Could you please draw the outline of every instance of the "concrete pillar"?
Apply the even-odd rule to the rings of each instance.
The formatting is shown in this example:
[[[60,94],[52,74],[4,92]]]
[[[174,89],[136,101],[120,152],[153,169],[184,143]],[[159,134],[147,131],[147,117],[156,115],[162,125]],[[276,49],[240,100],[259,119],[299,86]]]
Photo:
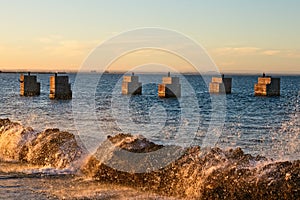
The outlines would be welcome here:
[[[222,77],[212,77],[212,80],[209,86],[209,92],[212,93],[230,94],[232,89],[232,78],[225,78],[223,74]]]
[[[181,85],[179,81],[179,77],[171,77],[169,72],[167,77],[163,77],[162,82],[162,84],[159,84],[158,89],[158,96],[162,98],[180,97],[181,95]]]
[[[31,76],[29,71],[28,75],[25,75],[21,74],[20,77],[20,95],[23,96],[36,96],[40,95],[40,84],[41,83],[37,82],[37,76]]]
[[[254,85],[255,96],[280,96],[280,78],[272,78],[271,76],[267,76],[263,75],[263,77],[258,77],[258,83]]]
[[[68,76],[58,76],[56,72],[54,76],[50,76],[50,91],[49,98],[52,99],[72,99],[71,83],[70,85]]]
[[[139,82],[139,77],[134,75],[134,73],[133,72],[131,76],[125,76],[123,77],[122,88],[122,94],[125,95],[141,95],[142,93],[142,83]]]

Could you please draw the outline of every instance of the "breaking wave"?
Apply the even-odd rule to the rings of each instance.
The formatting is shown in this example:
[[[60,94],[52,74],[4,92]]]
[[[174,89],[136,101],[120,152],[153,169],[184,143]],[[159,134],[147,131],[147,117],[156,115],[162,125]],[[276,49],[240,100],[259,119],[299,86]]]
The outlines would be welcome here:
[[[36,132],[31,128],[25,128],[20,123],[12,122],[8,119],[0,119],[0,159],[4,161],[18,161],[41,166],[46,166],[61,169],[69,167],[73,163],[77,160],[79,160],[83,151],[82,150],[77,143],[74,135],[70,133],[61,131],[58,129],[47,129],[42,132]]]
[[[106,164],[111,162],[120,167],[127,165],[132,161],[142,165],[150,161],[147,153],[159,150],[165,146],[155,144],[142,136],[134,136],[130,134],[119,134],[108,137],[106,142],[112,143],[115,148],[104,149],[101,144],[94,155],[86,155],[84,148],[80,146],[73,134],[55,129],[50,129],[40,132],[36,132],[31,128],[26,128],[18,123],[12,122],[8,119],[0,119],[0,159],[4,161],[26,163],[35,166],[35,171],[51,168],[63,171],[73,167],[76,175],[101,182],[128,186],[169,196],[206,199],[297,199],[300,195],[300,160],[288,161],[277,161],[261,156],[254,156],[244,153],[241,148],[225,150],[218,148],[207,149],[203,150],[198,146],[181,149],[183,152],[181,157],[168,165],[157,170],[143,173],[136,173],[128,171],[120,171]],[[146,154],[138,162],[127,157],[123,157],[122,150],[137,154]]]

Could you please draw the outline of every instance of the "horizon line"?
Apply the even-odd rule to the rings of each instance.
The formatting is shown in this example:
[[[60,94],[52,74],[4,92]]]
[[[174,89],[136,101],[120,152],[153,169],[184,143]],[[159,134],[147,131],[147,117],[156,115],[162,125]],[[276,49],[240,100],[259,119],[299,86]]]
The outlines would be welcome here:
[[[123,71],[119,70],[113,71],[98,71],[92,70],[88,71],[70,70],[0,70],[0,74],[3,73],[27,73],[29,72],[35,74],[56,74],[54,73],[63,74],[75,74],[79,73],[92,74],[128,74],[132,72],[130,71]],[[180,73],[176,72],[171,72],[171,73],[176,75],[180,74],[187,75],[199,75],[197,74],[204,75],[218,75],[222,74],[229,75],[260,75],[263,73],[261,72],[256,71],[250,72],[239,72],[225,71],[219,72],[213,71],[210,71],[206,72],[184,72]],[[280,75],[285,76],[283,75],[296,76],[300,76],[300,72],[263,72],[269,75]],[[133,73],[138,74],[165,74],[169,72],[157,71],[152,71],[154,72],[146,71],[136,71]]]

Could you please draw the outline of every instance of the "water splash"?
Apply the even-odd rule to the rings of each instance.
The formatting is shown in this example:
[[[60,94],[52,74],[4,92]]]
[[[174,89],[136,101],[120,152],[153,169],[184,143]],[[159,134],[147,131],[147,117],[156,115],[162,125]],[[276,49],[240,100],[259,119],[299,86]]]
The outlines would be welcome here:
[[[0,158],[4,160],[15,161],[14,167],[9,163],[5,169],[5,163],[0,162],[0,172],[13,173],[17,172],[25,174],[36,175],[44,174],[60,176],[74,174],[78,178],[66,177],[60,180],[68,181],[72,179],[74,187],[83,179],[97,182],[103,184],[121,185],[145,191],[155,192],[163,195],[184,198],[217,199],[259,199],[266,198],[275,199],[283,197],[287,199],[296,199],[300,194],[300,160],[280,162],[260,156],[254,156],[244,153],[240,148],[225,150],[215,148],[203,150],[198,146],[185,148],[181,157],[177,160],[162,168],[155,171],[151,170],[147,173],[137,173],[121,171],[110,167],[104,163],[111,161],[120,166],[129,164],[127,158],[120,156],[121,150],[143,155],[147,152],[154,151],[162,147],[141,136],[133,136],[129,134],[120,134],[108,137],[108,141],[118,147],[104,150],[98,149],[97,153],[102,157],[101,161],[97,155],[84,155],[73,134],[59,131],[58,129],[50,129],[38,133],[30,128],[25,128],[18,123],[11,122],[7,119],[0,119]],[[66,194],[66,190],[52,191],[57,196],[63,198],[68,196],[81,198],[83,194],[98,198],[100,194],[94,193],[86,185],[86,193],[79,194],[75,192]],[[141,156],[140,166],[147,162],[148,157]],[[107,198],[122,198],[108,195]],[[56,181],[48,178],[48,182]],[[83,162],[83,158],[88,158]],[[66,188],[69,187],[64,183]]]
[[[36,132],[31,128],[25,128],[19,123],[12,122],[8,119],[0,119],[0,159],[6,161],[18,161],[25,162],[36,165],[59,168],[65,168],[70,165],[74,161],[79,159],[83,151],[78,145],[74,135],[70,133],[66,132],[59,131],[59,129],[48,129],[42,132]]]
[[[271,136],[272,138],[272,146],[271,148],[273,156],[277,155],[276,159],[285,160],[295,160],[299,159],[300,149],[300,128],[299,109],[300,97],[300,93],[299,91],[297,97],[292,100],[291,103],[292,104],[290,108],[291,112],[289,119],[282,123],[282,124],[279,130],[273,130],[273,132]]]

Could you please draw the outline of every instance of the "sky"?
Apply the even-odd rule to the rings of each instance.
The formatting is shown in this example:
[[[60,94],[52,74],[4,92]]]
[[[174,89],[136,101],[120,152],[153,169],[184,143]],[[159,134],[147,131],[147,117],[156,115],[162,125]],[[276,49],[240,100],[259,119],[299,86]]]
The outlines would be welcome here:
[[[221,72],[244,73],[273,73],[300,74],[300,0],[294,0],[160,0],[36,0],[0,0],[0,21],[1,25],[0,38],[0,70],[42,70],[63,71],[78,70],[89,55],[99,44],[121,33],[134,29],[146,27],[157,27],[177,31],[198,42],[206,51]],[[127,70],[138,65],[154,62],[174,66],[180,71],[189,71],[190,67],[181,59],[167,53],[160,53],[156,50],[132,52],[120,58],[109,67],[113,70]],[[127,42],[135,42],[133,38]]]

